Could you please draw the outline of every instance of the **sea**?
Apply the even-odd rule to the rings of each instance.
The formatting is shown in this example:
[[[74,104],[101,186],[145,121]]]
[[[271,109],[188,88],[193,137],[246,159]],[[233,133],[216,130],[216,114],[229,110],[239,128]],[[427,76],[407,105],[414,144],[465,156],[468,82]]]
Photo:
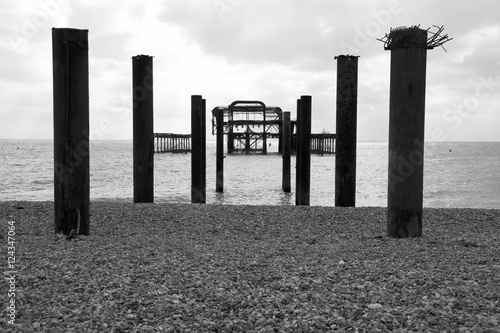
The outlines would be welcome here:
[[[500,209],[500,142],[426,142],[424,150],[424,207],[449,208],[475,208]],[[282,156],[276,153],[278,142],[271,142],[268,155],[226,154],[224,161],[224,193],[215,193],[215,166],[216,156],[215,141],[207,141],[207,154],[207,204],[248,205],[295,205],[295,157],[292,155],[292,193],[282,192]],[[0,140],[1,173],[0,201],[54,201],[54,157],[52,140]],[[132,141],[90,141],[90,201],[133,202],[133,166]],[[388,177],[388,142],[357,142],[357,156],[356,207],[370,206],[387,207]],[[191,154],[154,154],[154,202],[159,203],[191,203]],[[310,206],[335,206],[335,155],[311,155],[311,175]]]

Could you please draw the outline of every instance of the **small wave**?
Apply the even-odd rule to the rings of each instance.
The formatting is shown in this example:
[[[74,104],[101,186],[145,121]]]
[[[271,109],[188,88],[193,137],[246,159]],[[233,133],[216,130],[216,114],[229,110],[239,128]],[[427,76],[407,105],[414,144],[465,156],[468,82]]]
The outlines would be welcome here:
[[[107,198],[103,197],[101,198],[91,198],[90,201],[93,202],[104,202],[121,203],[129,203],[133,202],[133,199],[131,198]]]
[[[30,183],[33,185],[49,185],[54,183],[53,180],[42,180],[38,179],[33,181]]]

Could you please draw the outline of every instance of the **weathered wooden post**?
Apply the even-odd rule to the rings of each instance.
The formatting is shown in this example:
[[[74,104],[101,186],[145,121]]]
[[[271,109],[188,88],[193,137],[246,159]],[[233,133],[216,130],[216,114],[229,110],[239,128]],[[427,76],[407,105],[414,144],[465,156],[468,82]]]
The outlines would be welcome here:
[[[297,156],[298,162],[297,167],[298,179],[298,183],[297,187],[298,195],[297,205],[310,205],[310,154],[311,120],[311,112],[312,96],[301,96],[300,107],[297,124],[298,128],[298,149]]]
[[[89,169],[89,77],[88,54],[88,30],[60,28],[52,28],[53,77],[54,166],[54,227],[56,233],[89,235],[89,206],[90,192]]]
[[[191,165],[191,203],[206,203],[206,184],[204,184],[206,169],[206,160],[204,147],[206,144],[205,130],[204,101],[200,95],[193,95],[191,98],[191,128],[192,142]]]
[[[356,150],[357,128],[357,88],[358,66],[358,56],[344,55],[334,57],[337,59],[337,90],[336,113],[336,133],[337,137],[336,146],[335,169],[335,206],[346,207],[355,207],[356,185]]]
[[[427,50],[440,45],[449,40],[447,36],[438,36],[443,27],[429,39],[427,31],[415,26],[408,28],[404,27],[392,30],[386,37],[385,49],[391,51],[389,134],[388,206],[387,234],[391,237],[422,237],[423,176],[424,170],[424,147],[426,62]]]
[[[216,117],[216,192],[223,192],[224,184],[224,140],[223,142],[224,134],[224,125],[223,127],[224,115],[223,110],[217,110]]]
[[[290,112],[284,112],[283,115],[282,130],[282,134],[280,137],[280,142],[283,142],[282,148],[283,168],[282,172],[283,174],[283,181],[282,185],[283,191],[287,193],[291,192],[291,131],[290,116]]]
[[[154,172],[153,157],[153,74],[153,65],[152,61],[153,57],[145,55],[132,56],[133,72],[133,150],[134,199],[134,203],[152,203],[154,200],[154,185],[153,176]]]

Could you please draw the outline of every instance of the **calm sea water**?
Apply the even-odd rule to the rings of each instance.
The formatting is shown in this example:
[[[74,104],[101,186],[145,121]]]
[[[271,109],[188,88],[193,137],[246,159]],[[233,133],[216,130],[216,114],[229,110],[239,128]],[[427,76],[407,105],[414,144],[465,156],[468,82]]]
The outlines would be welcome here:
[[[424,207],[500,208],[500,143],[429,142],[425,144]],[[215,193],[215,142],[207,142],[207,204],[291,205],[295,203],[294,185],[295,176],[294,171],[295,160],[292,156],[292,193],[286,194],[281,191],[282,158],[279,154],[259,155],[228,155],[224,162],[224,194]],[[17,140],[0,140],[1,172],[0,200],[18,200],[39,201],[53,200],[53,141]],[[91,200],[104,200],[133,202],[132,141],[91,141],[91,161],[90,172]],[[388,144],[379,142],[359,142],[357,152],[357,206],[387,206]],[[190,203],[190,154],[159,154],[155,157],[155,202]],[[335,156],[313,156],[311,160],[311,191],[310,204],[316,206],[334,206],[335,170]]]

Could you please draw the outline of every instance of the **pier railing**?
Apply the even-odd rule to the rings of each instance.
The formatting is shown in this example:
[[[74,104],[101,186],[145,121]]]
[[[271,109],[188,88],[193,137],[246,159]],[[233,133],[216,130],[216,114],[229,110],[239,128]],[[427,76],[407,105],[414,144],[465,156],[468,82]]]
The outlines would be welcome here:
[[[155,133],[154,133],[154,153],[158,154],[161,153],[191,153],[191,134]],[[317,154],[321,155],[326,154],[335,154],[335,146],[336,134],[328,134],[323,133],[319,134],[311,134],[311,154]],[[292,153],[296,153],[295,144],[295,134],[292,135]],[[238,149],[234,150],[238,152]]]
[[[191,134],[159,133],[154,133],[154,153],[187,153],[191,152]]]
[[[311,134],[310,138],[311,140],[311,154],[317,154],[321,155],[326,154],[335,154],[335,146],[336,134],[328,134],[323,133],[319,134]]]
[[[335,146],[336,134],[329,134],[322,133],[320,134],[311,134],[310,138],[311,142],[310,151],[311,154],[323,155],[328,154],[326,155],[331,155],[335,154]],[[292,134],[291,150],[292,154],[296,154],[296,134]]]

